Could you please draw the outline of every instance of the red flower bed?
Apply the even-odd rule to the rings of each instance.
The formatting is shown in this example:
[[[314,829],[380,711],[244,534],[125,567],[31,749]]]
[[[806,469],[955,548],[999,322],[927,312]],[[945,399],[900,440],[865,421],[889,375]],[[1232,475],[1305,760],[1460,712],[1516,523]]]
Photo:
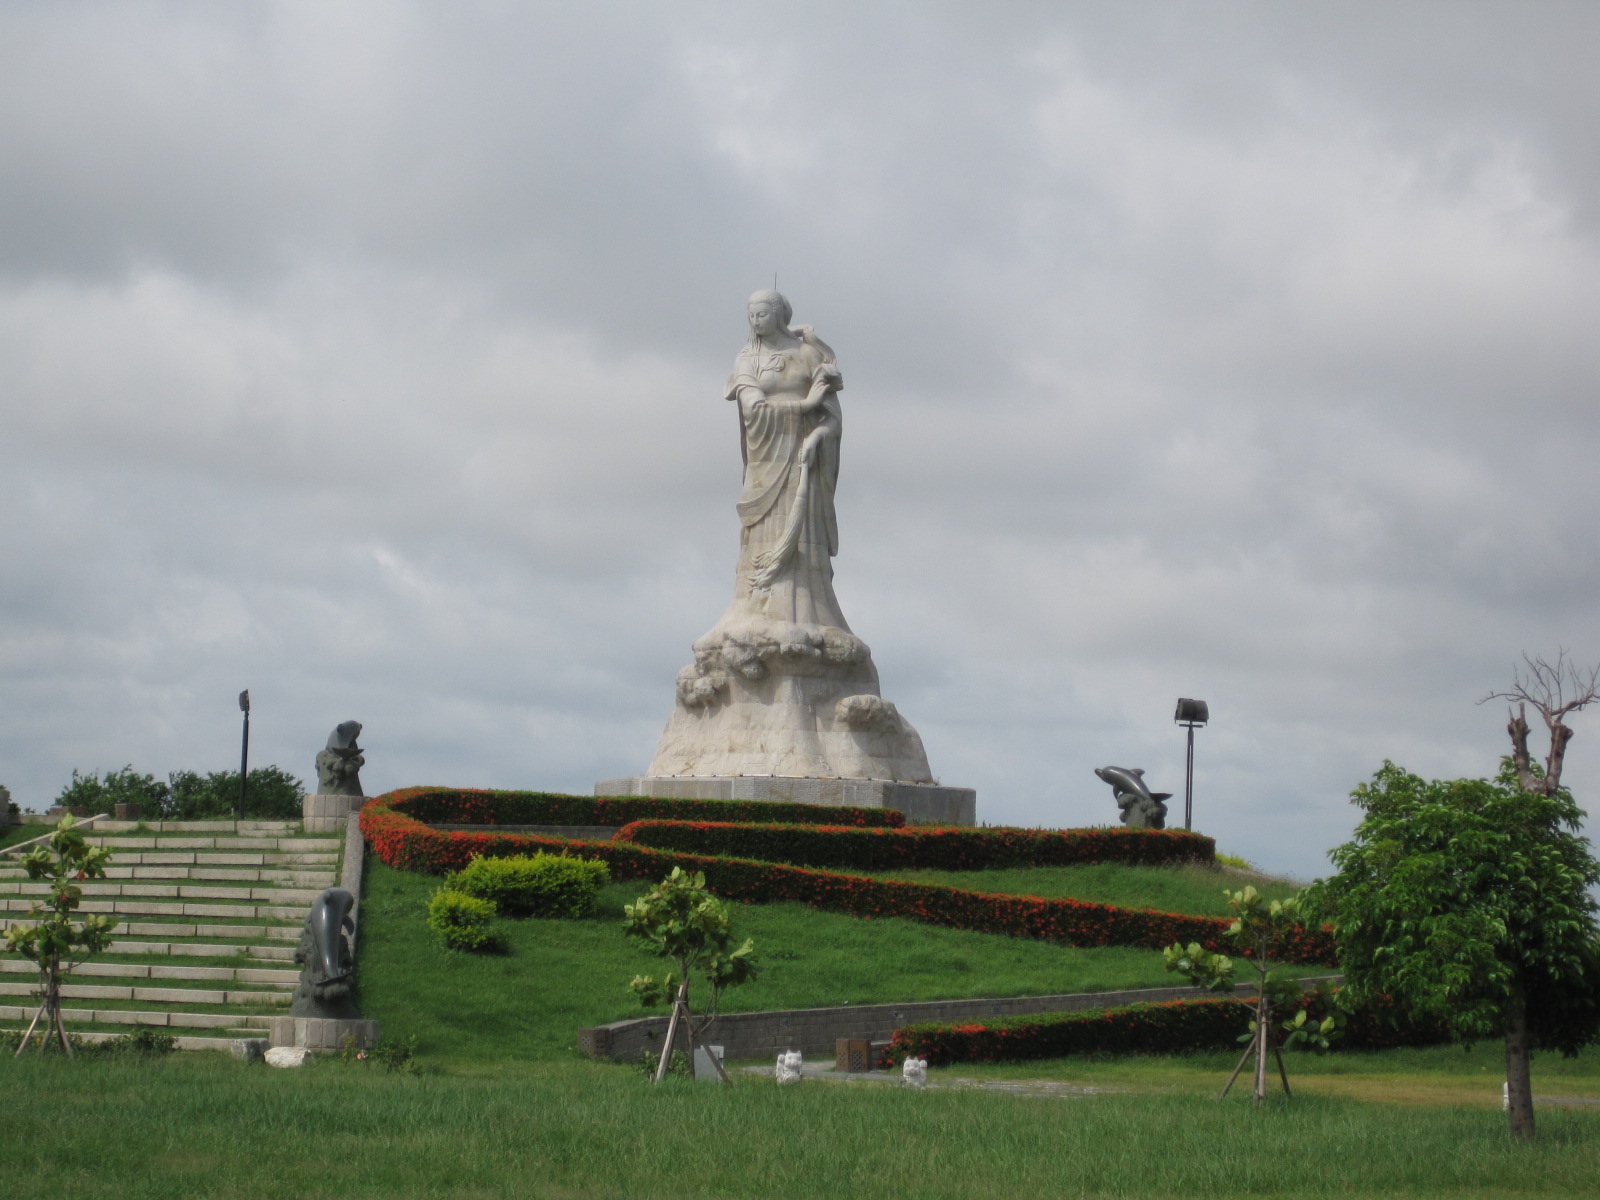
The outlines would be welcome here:
[[[1084,946],[1128,945],[1158,949],[1176,942],[1196,942],[1221,950],[1226,920],[1058,899],[980,893],[944,886],[877,880],[753,860],[659,850],[621,841],[577,841],[523,834],[449,833],[431,828],[402,809],[420,789],[391,793],[368,802],[359,814],[362,832],[383,862],[400,869],[441,874],[462,868],[475,855],[515,855],[535,852],[576,853],[608,862],[614,879],[660,879],[674,866],[704,873],[709,887],[723,897],[748,903],[795,902],[863,917],[898,917],[930,924]],[[1325,931],[1311,930],[1285,954],[1284,962],[1332,963],[1332,943]]]
[[[1189,832],[1115,828],[1062,830],[950,827],[892,829],[781,823],[727,823],[719,821],[639,820],[620,829],[614,839],[654,848],[780,862],[799,866],[869,870],[932,868],[956,870],[1110,862],[1140,865],[1167,865],[1186,862],[1214,863],[1214,839]]]

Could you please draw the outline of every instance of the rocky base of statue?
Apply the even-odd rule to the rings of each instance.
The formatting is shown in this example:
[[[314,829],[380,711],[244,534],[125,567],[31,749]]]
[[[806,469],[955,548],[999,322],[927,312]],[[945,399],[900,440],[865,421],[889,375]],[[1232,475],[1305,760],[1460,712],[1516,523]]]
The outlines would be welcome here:
[[[367,798],[360,796],[317,794],[302,795],[302,817],[305,833],[332,833],[344,831],[349,814],[358,811]]]
[[[910,784],[884,780],[834,779],[764,776],[706,777],[678,776],[674,777],[627,777],[599,781],[593,790],[597,796],[641,796],[680,799],[772,801],[899,810],[913,823],[967,826],[976,826],[976,790],[929,784]]]
[[[337,1053],[345,1049],[347,1037],[354,1040],[350,1043],[355,1049],[370,1050],[377,1045],[380,1037],[380,1024],[375,1020],[280,1016],[270,1018],[268,1043],[271,1048],[287,1047],[300,1048],[316,1053]]]
[[[934,784],[918,732],[881,695],[869,647],[845,629],[743,616],[722,621],[693,645],[695,661],[678,674],[675,705],[646,776],[736,777],[749,775],[820,779],[855,779]]]

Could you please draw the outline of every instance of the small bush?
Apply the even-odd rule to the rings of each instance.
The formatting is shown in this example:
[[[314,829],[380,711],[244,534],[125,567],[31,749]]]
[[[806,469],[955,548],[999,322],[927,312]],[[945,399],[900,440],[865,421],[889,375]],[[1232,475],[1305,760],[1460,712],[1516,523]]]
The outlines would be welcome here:
[[[539,852],[531,856],[474,859],[464,870],[446,879],[446,886],[459,892],[493,902],[505,915],[580,918],[590,915],[596,908],[601,887],[610,881],[610,873],[604,862]]]
[[[500,948],[500,939],[493,929],[496,906],[494,902],[443,887],[433,893],[428,906],[427,925],[449,949],[472,952],[487,952]]]

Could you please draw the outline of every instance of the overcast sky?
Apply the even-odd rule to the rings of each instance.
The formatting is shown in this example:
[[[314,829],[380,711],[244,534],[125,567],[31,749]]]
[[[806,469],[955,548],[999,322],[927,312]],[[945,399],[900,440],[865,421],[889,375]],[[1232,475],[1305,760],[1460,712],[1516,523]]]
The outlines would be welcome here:
[[[1207,699],[1214,723],[1196,735],[1195,827],[1265,867],[1313,877],[1359,817],[1347,795],[1388,757],[1425,776],[1489,775],[1507,746],[1502,704],[1477,705],[1526,651],[1599,661],[1600,8],[1588,2],[986,4],[10,3],[0,6],[0,781],[41,811],[77,769],[236,767],[241,687],[253,695],[252,757],[314,781],[313,757],[337,721],[364,721],[367,791],[441,783],[589,792],[597,779],[643,772],[672,704],[674,675],[731,595],[740,468],[736,416],[721,397],[750,292],[773,281],[837,351],[846,378],[836,591],[943,783],[976,788],[983,821],[1064,826],[1116,820],[1098,765],[1142,766],[1160,791],[1184,791],[1178,696]],[[1567,780],[1600,814],[1600,713],[1578,717]]]

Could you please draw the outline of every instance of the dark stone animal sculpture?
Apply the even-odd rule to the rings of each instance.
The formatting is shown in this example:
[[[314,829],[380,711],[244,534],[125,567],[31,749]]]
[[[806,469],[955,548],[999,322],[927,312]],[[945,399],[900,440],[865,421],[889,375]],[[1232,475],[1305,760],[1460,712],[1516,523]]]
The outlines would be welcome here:
[[[315,764],[318,776],[318,793],[325,795],[363,796],[358,770],[364,765],[364,755],[355,741],[363,728],[360,722],[349,720],[339,724],[330,735],[325,748],[316,755]]]
[[[1112,787],[1122,822],[1133,828],[1164,829],[1167,810],[1164,802],[1172,793],[1151,793],[1143,778],[1143,768],[1107,767],[1095,769],[1095,775]]]
[[[329,888],[322,892],[312,904],[303,926],[294,961],[303,968],[289,1011],[289,1016],[359,1020],[360,1015],[351,997],[353,960],[346,932],[354,932],[355,924],[351,914],[356,898],[343,888]]]

